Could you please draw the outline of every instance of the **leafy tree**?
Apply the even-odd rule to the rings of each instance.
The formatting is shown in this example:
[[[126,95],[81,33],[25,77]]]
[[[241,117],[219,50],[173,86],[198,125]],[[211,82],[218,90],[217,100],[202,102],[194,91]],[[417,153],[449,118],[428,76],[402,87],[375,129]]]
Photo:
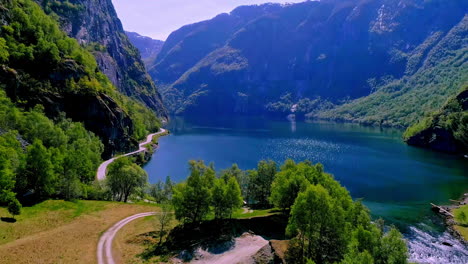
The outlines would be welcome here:
[[[220,176],[221,174],[220,178],[224,179],[227,183],[227,181],[230,177],[234,177],[237,181],[238,182],[241,189],[242,196],[247,198],[249,193],[249,181],[248,174],[240,169],[237,164],[233,164],[231,167],[225,170],[221,171]]]
[[[155,217],[156,219],[156,223],[158,231],[159,236],[159,240],[158,244],[160,245],[162,242],[163,237],[164,237],[168,230],[170,224],[174,217],[172,209],[172,206],[168,203],[164,203],[162,204],[161,205],[161,211],[156,213]]]
[[[159,180],[159,181],[154,184],[151,184],[149,187],[148,191],[149,195],[155,199],[156,203],[162,203],[165,199],[164,192],[163,188],[164,188],[162,181]]]
[[[214,211],[216,220],[217,219],[229,217],[230,219],[234,210],[241,207],[243,202],[239,185],[237,181],[233,176],[225,180],[221,178],[216,180],[212,190],[212,204]]]
[[[54,173],[49,150],[44,146],[40,140],[35,140],[33,144],[27,148],[27,150],[25,166],[19,176],[19,189],[24,191],[28,190],[32,190],[42,199],[46,198],[55,193],[56,189],[57,181],[56,175]]]
[[[109,187],[117,201],[122,201],[127,202],[129,196],[138,188],[142,188],[147,182],[148,175],[142,168],[132,162],[131,158],[120,158],[110,165],[107,178],[107,182]]]
[[[299,192],[304,191],[310,183],[304,174],[300,173],[297,169],[297,165],[293,161],[289,160],[276,175],[271,187],[271,191],[270,202],[275,206],[284,210],[289,209],[294,203]]]
[[[251,172],[249,176],[249,180],[250,198],[254,200],[258,205],[263,206],[269,206],[269,201],[271,186],[277,171],[277,164],[273,161],[259,161],[256,172]]]
[[[382,237],[380,243],[380,247],[379,247],[375,263],[378,264],[406,264],[408,257],[408,250],[406,245],[400,232],[394,227],[392,227],[389,232]]]
[[[21,214],[21,210],[22,206],[20,202],[15,198],[14,198],[9,201],[7,209],[9,213],[14,217]]]
[[[187,223],[197,223],[204,219],[209,212],[210,208],[209,208],[211,201],[211,189],[216,180],[214,171],[212,167],[208,167],[202,162],[189,161],[190,174],[185,183],[179,184],[174,188],[173,203],[176,218]]]
[[[13,191],[15,184],[15,176],[13,172],[10,167],[9,161],[4,158],[0,156],[0,203],[4,203],[16,195]]]
[[[236,178],[232,177],[228,180],[226,187],[226,195],[225,193],[227,205],[227,213],[231,219],[234,210],[239,208],[241,207],[243,203],[243,199],[241,195],[241,190]]]
[[[340,260],[346,250],[346,242],[347,230],[345,222],[343,209],[336,205],[326,189],[319,185],[310,185],[305,191],[299,194],[291,210],[291,214],[287,228],[287,232],[291,235],[298,234],[303,250],[304,259],[311,259],[319,263],[330,263]]]

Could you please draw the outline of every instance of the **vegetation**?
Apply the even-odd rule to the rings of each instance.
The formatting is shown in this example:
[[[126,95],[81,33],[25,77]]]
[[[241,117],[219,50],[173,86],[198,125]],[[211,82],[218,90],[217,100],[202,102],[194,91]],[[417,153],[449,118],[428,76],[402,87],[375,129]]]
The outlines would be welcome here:
[[[53,200],[48,200],[31,206],[27,206],[22,209],[22,214],[16,217],[16,222],[12,223],[6,220],[10,215],[6,208],[0,207],[0,217],[5,221],[0,221],[0,254],[2,263],[36,263],[40,262],[59,263],[94,263],[96,259],[96,250],[99,236],[112,225],[126,217],[139,213],[159,210],[157,206],[149,204],[128,204],[105,201],[99,201],[77,200],[73,201]],[[150,218],[149,224],[153,229],[154,218]],[[129,228],[125,228],[122,232],[126,232]],[[119,232],[117,239],[121,237]]]
[[[468,110],[467,106],[468,96],[468,86],[465,86],[457,95],[450,98],[441,109],[433,113],[426,117],[421,121],[408,128],[404,134],[404,139],[407,141],[413,137],[429,129],[439,128],[449,132],[450,134],[456,142],[457,146],[461,149],[468,150]]]
[[[76,40],[68,37],[62,32],[54,19],[46,15],[39,6],[30,0],[13,0],[4,4],[4,9],[0,10],[0,15],[7,23],[0,28],[0,62],[3,66],[0,84],[6,90],[8,95],[21,107],[31,107],[40,102],[48,102],[40,99],[45,97],[54,98],[57,94],[66,97],[76,95],[95,95],[106,94],[116,101],[119,107],[132,118],[134,127],[132,136],[137,139],[142,139],[151,131],[157,131],[160,125],[159,121],[153,112],[134,100],[118,93],[107,78],[102,73],[98,71],[97,64],[92,54],[78,44]],[[77,5],[72,4],[67,1],[48,1],[47,6],[55,10],[61,10],[65,12],[78,12],[82,9]],[[52,106],[44,105],[48,111]]]
[[[137,165],[133,163],[132,159],[125,157],[116,160],[110,165],[107,177],[107,183],[112,193],[115,200],[120,201],[126,202],[131,194],[135,193],[135,191],[143,189],[147,183],[148,179],[148,175],[142,168]]]
[[[468,205],[463,205],[453,211],[455,218],[456,223],[457,223],[454,228],[461,234],[465,241],[468,241]]]
[[[61,197],[66,199],[83,198],[89,197],[87,191],[92,185],[97,168],[101,161],[101,154],[103,150],[103,146],[99,139],[92,133],[87,131],[82,124],[73,122],[62,115],[54,122],[46,117],[41,106],[27,111],[22,110],[14,105],[6,96],[4,92],[0,90],[0,168],[1,172],[0,177],[0,204],[7,204],[18,196],[25,200],[42,200],[52,197]]]
[[[260,161],[257,170],[244,172],[235,165],[229,169],[220,172],[216,178],[213,165],[207,166],[202,162],[190,161],[190,174],[186,181],[175,186],[173,200],[176,218],[187,224],[199,224],[203,221],[211,219],[210,214],[216,219],[237,217],[242,219],[245,212],[238,212],[242,202],[240,183],[252,189],[246,193],[251,196],[250,203],[265,206],[264,197],[280,209],[284,216],[289,218],[285,232],[291,239],[286,258],[289,263],[407,263],[407,248],[402,236],[394,226],[385,233],[383,221],[371,222],[369,211],[360,201],[353,201],[348,191],[335,180],[332,175],[325,173],[322,164],[314,165],[308,161],[297,163],[288,159],[280,168],[272,161]],[[271,215],[273,210],[259,210],[256,215]]]

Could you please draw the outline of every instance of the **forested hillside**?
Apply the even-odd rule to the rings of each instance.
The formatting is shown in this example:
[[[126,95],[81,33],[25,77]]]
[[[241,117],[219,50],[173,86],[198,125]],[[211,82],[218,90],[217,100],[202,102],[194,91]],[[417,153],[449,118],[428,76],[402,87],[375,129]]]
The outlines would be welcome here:
[[[416,124],[408,128],[404,136],[408,144],[451,153],[457,153],[464,154],[468,153],[468,86],[465,86],[459,94],[449,99],[441,109],[425,118]]]
[[[115,152],[130,150],[136,147],[137,140],[142,138],[150,131],[158,130],[159,122],[154,113],[136,101],[120,94],[105,75],[100,72],[95,59],[92,54],[74,40],[61,31],[56,21],[45,14],[39,6],[30,0],[14,0],[3,2],[0,6],[0,72],[0,85],[5,91],[9,98],[21,108],[30,109],[39,104],[43,106],[45,114],[51,118],[55,119],[65,114],[67,118],[84,123],[85,127],[100,137],[105,147],[104,156],[108,157]]]
[[[167,112],[162,102],[161,97],[156,87],[150,77],[147,73],[138,51],[131,43],[125,33],[121,23],[114,8],[111,0],[93,1],[95,0],[67,0],[63,1],[51,0],[34,0],[40,4],[45,12],[54,17],[59,21],[61,29],[67,33],[69,37],[77,39],[79,43],[87,48],[95,57],[99,68],[118,89],[122,93],[143,102],[146,106],[156,112],[159,117],[167,120]]]
[[[467,29],[465,16],[468,10],[468,2],[460,0],[449,1],[437,0],[428,1],[418,0],[395,1],[391,0],[363,1],[352,0],[330,1],[310,1],[298,4],[284,5],[271,4],[240,7],[228,14],[222,14],[210,20],[183,27],[170,35],[149,72],[160,86],[170,112],[177,114],[248,114],[267,113],[284,115],[293,112],[313,118],[340,120],[391,126],[408,126],[423,116],[439,108],[448,98],[456,93],[467,79],[466,69]]]

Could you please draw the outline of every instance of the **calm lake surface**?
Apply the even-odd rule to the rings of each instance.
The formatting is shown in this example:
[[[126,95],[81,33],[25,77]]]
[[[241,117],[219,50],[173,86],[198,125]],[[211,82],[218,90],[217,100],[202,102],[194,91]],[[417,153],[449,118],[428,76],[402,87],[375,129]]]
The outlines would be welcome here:
[[[298,161],[308,160],[324,164],[326,171],[331,173],[350,191],[353,198],[363,198],[365,203],[371,210],[374,217],[381,217],[400,228],[409,240],[412,260],[426,261],[426,263],[468,263],[468,249],[449,236],[444,230],[439,219],[431,212],[429,203],[443,204],[452,199],[457,199],[468,190],[468,160],[463,158],[407,146],[402,140],[402,131],[394,129],[385,129],[348,124],[292,122],[287,120],[270,120],[265,118],[239,117],[212,119],[185,119],[175,117],[168,125],[171,135],[161,138],[159,148],[145,168],[152,183],[165,179],[168,175],[177,182],[183,181],[188,175],[188,160],[203,160],[207,163],[213,162],[218,171],[229,167],[236,162],[242,170],[255,168],[258,161],[264,159],[271,159],[280,163],[289,158]],[[452,247],[444,246],[438,242],[452,242]]]

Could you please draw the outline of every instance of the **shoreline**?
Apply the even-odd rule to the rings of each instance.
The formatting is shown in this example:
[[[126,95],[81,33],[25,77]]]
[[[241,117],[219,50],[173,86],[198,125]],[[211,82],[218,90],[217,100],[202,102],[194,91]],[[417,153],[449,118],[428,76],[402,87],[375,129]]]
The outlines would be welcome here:
[[[448,232],[459,241],[468,247],[468,240],[457,230],[456,230],[455,226],[459,226],[455,219],[454,215],[454,211],[459,208],[465,205],[468,205],[468,193],[464,193],[460,200],[455,201],[451,200],[455,203],[451,205],[438,205],[439,208],[432,206],[432,210],[438,215],[442,217]],[[440,208],[446,211],[440,210]]]

